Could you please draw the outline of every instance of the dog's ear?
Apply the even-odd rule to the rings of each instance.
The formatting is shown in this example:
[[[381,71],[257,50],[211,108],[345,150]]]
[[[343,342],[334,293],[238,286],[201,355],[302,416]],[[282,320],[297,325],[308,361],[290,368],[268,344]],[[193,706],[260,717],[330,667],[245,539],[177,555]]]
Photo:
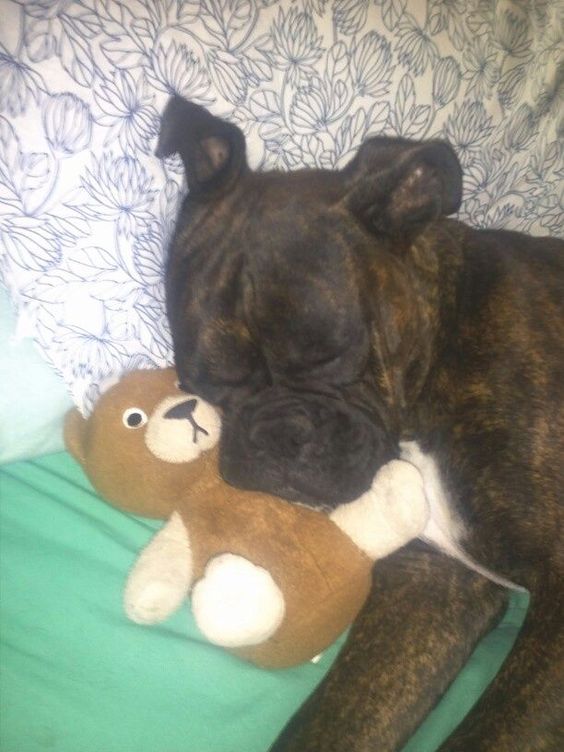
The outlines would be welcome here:
[[[412,238],[430,221],[456,212],[460,206],[462,195],[462,171],[455,152],[447,143],[439,141],[420,142],[382,137],[374,137],[363,144],[356,156],[342,172],[348,183],[346,198],[347,206],[371,231],[388,235]]]
[[[214,116],[202,107],[175,95],[168,101],[162,116],[156,156],[162,158],[178,153],[181,157],[185,168],[189,188],[192,195],[207,195],[230,186],[246,167],[246,151],[244,134],[237,126]]]

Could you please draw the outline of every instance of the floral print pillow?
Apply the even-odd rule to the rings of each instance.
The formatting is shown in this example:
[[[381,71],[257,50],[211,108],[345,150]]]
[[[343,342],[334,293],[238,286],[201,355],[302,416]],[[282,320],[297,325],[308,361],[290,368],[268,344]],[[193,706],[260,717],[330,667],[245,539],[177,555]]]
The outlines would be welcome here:
[[[564,226],[563,176],[564,89],[562,0],[504,0],[494,3],[479,0],[57,0],[3,0],[0,33],[0,246],[2,278],[18,307],[20,333],[32,334],[48,361],[61,373],[76,403],[87,410],[102,381],[126,368],[170,364],[171,348],[163,301],[163,258],[184,185],[178,160],[160,161],[153,156],[160,112],[171,92],[185,96],[238,123],[247,134],[252,166],[294,169],[303,166],[340,167],[347,162],[365,137],[378,132],[414,138],[445,137],[455,146],[465,170],[465,196],[460,218],[476,226],[508,227],[537,234],[562,234]]]

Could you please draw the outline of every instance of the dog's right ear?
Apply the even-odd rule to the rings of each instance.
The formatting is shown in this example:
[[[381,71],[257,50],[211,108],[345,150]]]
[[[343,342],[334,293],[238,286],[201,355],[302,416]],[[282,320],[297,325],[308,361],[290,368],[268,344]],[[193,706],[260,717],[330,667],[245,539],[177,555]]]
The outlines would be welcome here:
[[[178,153],[181,157],[185,167],[189,190],[192,195],[208,195],[230,187],[247,167],[245,140],[244,134],[237,126],[214,116],[202,107],[175,95],[168,101],[162,116],[156,156],[162,158]]]

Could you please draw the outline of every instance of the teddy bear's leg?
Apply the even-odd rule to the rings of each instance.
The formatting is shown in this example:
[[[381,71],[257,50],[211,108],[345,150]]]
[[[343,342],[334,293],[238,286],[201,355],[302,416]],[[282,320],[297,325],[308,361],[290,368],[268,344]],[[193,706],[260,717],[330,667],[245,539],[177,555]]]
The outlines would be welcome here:
[[[381,558],[396,550],[423,532],[429,518],[429,506],[425,495],[423,479],[418,469],[408,462],[400,460],[393,460],[380,468],[370,489],[355,501],[340,506],[331,513],[330,517],[367,555],[374,559]]]
[[[179,514],[175,512],[141,553],[128,577],[124,595],[124,607],[129,618],[137,623],[144,624],[156,623],[164,620],[176,610],[187,596],[192,580],[192,556],[188,532]]]
[[[261,644],[275,633],[284,618],[285,608],[284,596],[268,571],[245,558],[234,554],[226,553],[217,556],[210,560],[202,578],[195,585],[192,592],[192,610],[196,621],[203,634],[212,642],[223,647],[232,648]]]

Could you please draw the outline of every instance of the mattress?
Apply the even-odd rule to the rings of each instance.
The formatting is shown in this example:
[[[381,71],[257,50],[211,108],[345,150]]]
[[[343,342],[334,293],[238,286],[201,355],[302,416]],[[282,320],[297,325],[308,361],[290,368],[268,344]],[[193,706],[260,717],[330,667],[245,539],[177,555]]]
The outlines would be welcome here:
[[[149,540],[160,523],[121,513],[98,497],[76,462],[65,452],[0,466],[1,616],[0,750],[8,752],[265,752],[288,718],[318,684],[334,660],[344,640],[344,635],[318,661],[287,670],[267,671],[255,667],[206,642],[193,622],[188,603],[160,626],[139,626],[127,620],[122,610],[122,593],[125,576],[141,547]],[[504,620],[480,643],[464,670],[406,747],[404,752],[432,752],[466,713],[495,674],[514,641],[527,608],[527,596],[514,593]]]

